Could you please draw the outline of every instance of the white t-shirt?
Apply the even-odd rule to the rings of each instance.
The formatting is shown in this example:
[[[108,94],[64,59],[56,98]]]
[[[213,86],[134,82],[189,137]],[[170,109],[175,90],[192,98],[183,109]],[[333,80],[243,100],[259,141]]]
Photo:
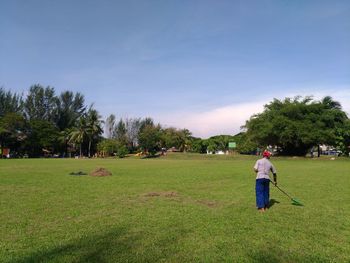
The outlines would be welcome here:
[[[256,179],[260,179],[264,178],[266,179],[270,179],[269,174],[271,170],[273,172],[271,173],[276,173],[276,169],[275,168],[270,161],[266,158],[262,158],[262,159],[257,160],[254,166],[254,169],[258,171]]]

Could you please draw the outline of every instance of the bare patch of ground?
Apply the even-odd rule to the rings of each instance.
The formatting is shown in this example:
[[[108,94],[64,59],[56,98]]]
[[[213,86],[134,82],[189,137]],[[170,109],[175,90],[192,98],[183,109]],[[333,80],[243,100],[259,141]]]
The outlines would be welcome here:
[[[161,197],[179,201],[185,203],[183,204],[190,203],[205,206],[209,208],[214,208],[219,206],[219,202],[210,200],[194,200],[191,198],[181,197],[183,196],[179,195],[176,191],[169,191],[165,192],[150,192],[142,195],[142,197],[146,197],[147,198],[145,201],[149,198],[156,197]]]
[[[152,192],[144,194],[144,197],[156,197],[158,196],[171,198],[169,197],[177,197],[179,196],[177,192],[173,191],[168,191],[170,192]]]
[[[218,202],[214,201],[206,200],[198,200],[197,203],[203,205],[204,205],[211,208],[217,207],[219,205]]]
[[[112,174],[111,172],[104,168],[98,168],[96,169],[90,173],[90,176],[100,177],[105,176],[111,176]]]

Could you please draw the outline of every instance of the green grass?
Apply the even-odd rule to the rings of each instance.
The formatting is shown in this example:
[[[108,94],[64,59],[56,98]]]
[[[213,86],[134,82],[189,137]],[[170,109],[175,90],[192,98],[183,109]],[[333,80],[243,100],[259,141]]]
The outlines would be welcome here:
[[[122,159],[85,159],[81,160],[45,159],[0,160],[0,262],[350,262],[350,160],[340,158],[333,161],[329,159],[277,158],[272,159],[278,171],[280,187],[302,202],[305,206],[293,206],[288,198],[275,189],[271,188],[271,196],[276,202],[267,213],[258,213],[255,208],[255,176],[252,170],[256,158],[241,156],[208,156],[185,154],[173,154],[163,158],[149,159],[126,158]],[[98,167],[105,167],[114,174],[109,177],[71,176],[69,172],[82,170],[88,172]]]

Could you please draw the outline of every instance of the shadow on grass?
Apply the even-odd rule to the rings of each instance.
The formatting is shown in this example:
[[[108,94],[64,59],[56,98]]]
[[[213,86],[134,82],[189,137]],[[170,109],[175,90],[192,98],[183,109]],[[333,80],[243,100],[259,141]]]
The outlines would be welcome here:
[[[256,250],[248,255],[247,258],[249,262],[264,263],[273,263],[288,262],[292,263],[313,262],[330,262],[330,259],[325,258],[318,255],[306,255],[302,252],[298,253],[292,253],[289,251],[284,251],[280,250],[277,248],[273,248],[269,249],[264,249],[256,251]]]
[[[158,158],[162,156],[160,154],[156,154],[154,155],[147,155],[140,158],[143,159],[147,159]]]
[[[269,209],[275,205],[275,204],[279,204],[280,202],[274,199],[271,199],[268,206]]]
[[[148,238],[141,234],[133,233],[128,233],[125,228],[119,228],[104,234],[92,236],[75,240],[70,243],[49,249],[36,252],[25,257],[18,258],[10,262],[16,263],[61,262],[91,263],[94,262],[98,263],[111,262],[151,262],[160,261],[169,256],[164,244],[168,244],[168,240],[155,240],[151,245],[142,243]]]

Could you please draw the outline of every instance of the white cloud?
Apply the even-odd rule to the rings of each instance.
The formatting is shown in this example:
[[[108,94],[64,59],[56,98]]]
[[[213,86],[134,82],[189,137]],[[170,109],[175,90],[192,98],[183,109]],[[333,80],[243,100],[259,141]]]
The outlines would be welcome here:
[[[263,111],[263,105],[267,102],[260,102],[238,103],[240,104],[229,105],[202,112],[180,112],[167,115],[162,115],[156,116],[156,120],[165,125],[180,128],[187,128],[192,132],[194,136],[205,138],[215,135],[224,134],[237,134],[240,130],[240,126],[244,125],[246,120],[248,120],[252,115]]]
[[[240,128],[252,115],[263,111],[263,106],[273,100],[273,95],[269,98],[265,98],[255,102],[240,103],[218,107],[207,111],[197,112],[177,112],[169,114],[164,113],[154,116],[155,120],[166,126],[173,126],[179,128],[187,128],[192,132],[194,136],[205,138],[216,135],[223,134],[235,134],[240,132]],[[304,96],[313,95],[314,100],[319,100],[326,96],[330,96],[335,100],[340,102],[344,110],[350,118],[350,88],[342,87],[342,88],[330,90],[330,89],[315,88],[311,89],[304,89],[304,91],[298,91],[283,95],[279,94],[275,97],[282,100],[286,97],[290,97],[292,98],[298,95]]]
[[[350,118],[350,86],[339,86],[336,88],[332,88],[332,89],[324,87],[318,87],[308,88],[302,89],[305,91],[296,92],[292,94],[288,94],[284,97],[293,97],[297,95],[305,96],[312,95],[314,100],[319,100],[326,96],[330,96],[335,100],[341,103],[343,109],[348,115]]]

